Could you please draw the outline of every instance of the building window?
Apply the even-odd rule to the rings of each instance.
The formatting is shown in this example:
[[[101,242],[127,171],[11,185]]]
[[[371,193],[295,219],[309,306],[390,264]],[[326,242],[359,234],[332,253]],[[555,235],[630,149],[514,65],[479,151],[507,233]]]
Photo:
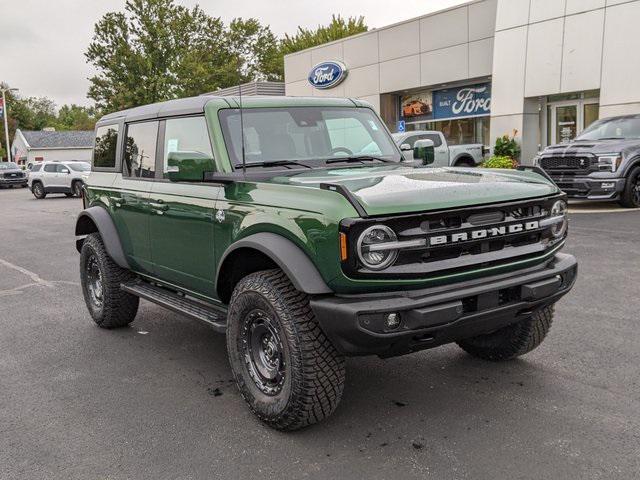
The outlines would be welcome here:
[[[489,116],[478,117],[437,121],[412,123],[407,125],[407,131],[422,130],[430,130],[442,132],[446,139],[449,145],[480,144],[489,145],[490,133],[490,117]]]

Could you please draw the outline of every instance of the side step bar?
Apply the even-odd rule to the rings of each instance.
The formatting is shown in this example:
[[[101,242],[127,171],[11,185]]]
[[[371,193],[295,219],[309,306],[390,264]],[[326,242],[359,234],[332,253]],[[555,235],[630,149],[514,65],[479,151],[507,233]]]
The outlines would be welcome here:
[[[196,320],[198,320],[210,326],[219,333],[225,333],[226,329],[226,311],[193,299],[187,298],[164,288],[139,280],[121,284],[121,289],[124,291]]]

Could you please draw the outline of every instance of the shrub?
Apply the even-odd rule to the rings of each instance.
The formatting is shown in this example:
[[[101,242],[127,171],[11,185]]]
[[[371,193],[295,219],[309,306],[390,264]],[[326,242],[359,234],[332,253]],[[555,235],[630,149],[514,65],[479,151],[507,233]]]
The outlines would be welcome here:
[[[501,137],[497,138],[494,149],[494,155],[498,157],[509,157],[515,160],[519,159],[520,153],[520,147],[516,141],[515,138],[517,134],[517,130],[514,130],[512,136],[506,134]]]
[[[517,161],[512,158],[508,156],[502,156],[494,155],[482,163],[482,167],[486,168],[509,169],[515,169],[518,165]]]

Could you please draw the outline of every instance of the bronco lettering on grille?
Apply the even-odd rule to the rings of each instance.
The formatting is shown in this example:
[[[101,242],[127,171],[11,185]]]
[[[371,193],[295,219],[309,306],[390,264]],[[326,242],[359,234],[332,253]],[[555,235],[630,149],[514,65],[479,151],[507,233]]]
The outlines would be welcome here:
[[[525,223],[521,223],[468,231],[450,234],[434,236],[428,238],[428,242],[429,246],[437,246],[473,240],[478,240],[486,238],[493,238],[511,234],[515,234],[538,229],[540,228],[539,221],[530,221]]]

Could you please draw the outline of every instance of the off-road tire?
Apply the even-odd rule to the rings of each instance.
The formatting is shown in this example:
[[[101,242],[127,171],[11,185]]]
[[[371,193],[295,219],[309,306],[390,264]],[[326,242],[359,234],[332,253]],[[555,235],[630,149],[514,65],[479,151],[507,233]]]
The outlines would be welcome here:
[[[38,199],[44,199],[47,195],[47,194],[41,182],[34,182],[32,185],[32,192],[35,198]]]
[[[86,237],[82,246],[80,258],[80,274],[83,293],[86,305],[94,321],[99,327],[109,329],[128,326],[134,319],[139,305],[139,297],[125,292],[120,288],[121,283],[129,281],[136,276],[129,271],[120,267],[110,258],[98,233],[92,233]],[[102,304],[98,305],[93,301],[89,291],[87,266],[92,256],[95,260],[102,279]]]
[[[345,362],[321,329],[310,307],[308,295],[295,289],[288,277],[281,270],[275,269],[251,274],[241,280],[234,289],[229,307],[227,331],[227,348],[231,367],[239,390],[252,412],[263,422],[273,428],[284,431],[296,430],[318,422],[329,416],[336,408],[343,392],[345,377]],[[282,345],[284,364],[284,372],[281,389],[278,393],[266,394],[258,386],[249,372],[249,360],[243,346],[245,326],[255,309],[266,312],[275,326]]]
[[[625,208],[640,208],[640,191],[635,189],[640,187],[640,167],[634,167],[627,177],[624,190],[621,194],[619,204]]]
[[[82,190],[83,182],[79,180],[73,181],[73,182],[71,186],[72,193],[71,194],[72,196],[81,197],[82,195]]]
[[[469,354],[482,359],[492,361],[500,361],[509,360],[525,354],[537,348],[545,338],[552,324],[554,313],[554,306],[550,305],[536,311],[529,317],[491,333],[459,341],[458,345]]]

